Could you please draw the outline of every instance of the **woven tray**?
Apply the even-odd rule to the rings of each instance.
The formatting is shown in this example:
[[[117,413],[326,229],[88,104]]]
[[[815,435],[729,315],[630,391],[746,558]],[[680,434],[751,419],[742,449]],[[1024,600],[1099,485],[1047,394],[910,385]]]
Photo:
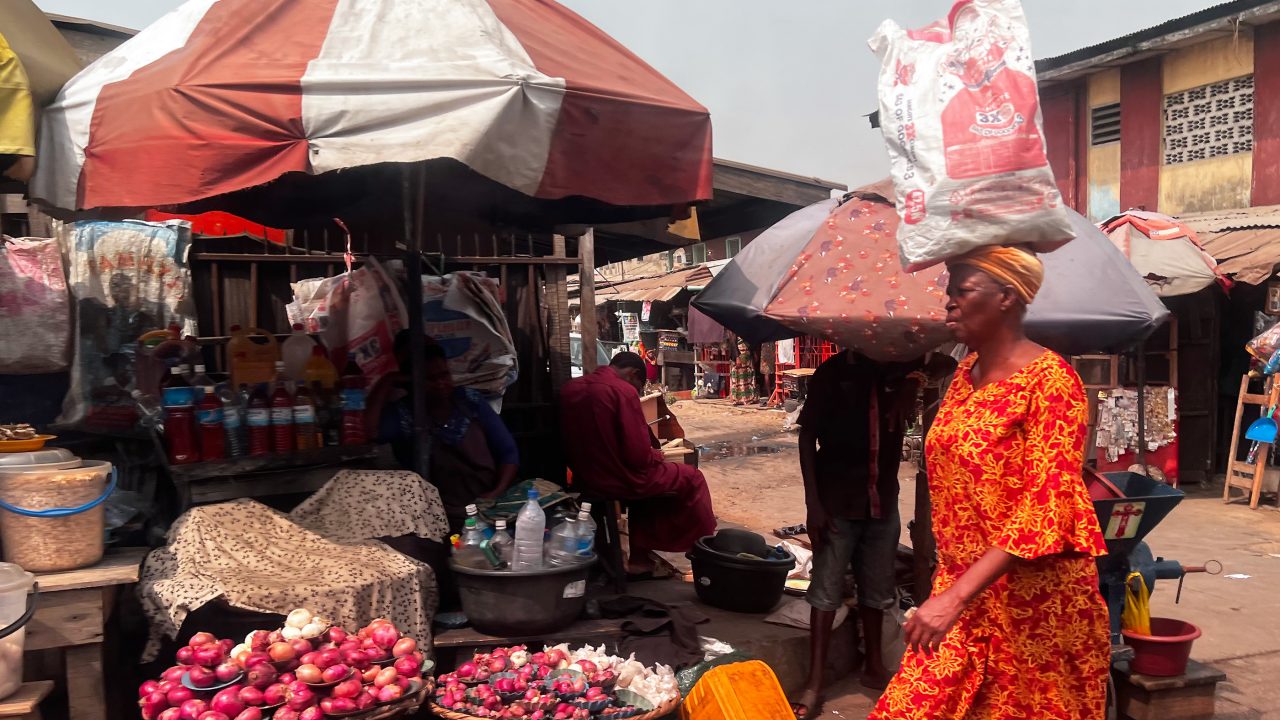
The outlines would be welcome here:
[[[681,697],[676,697],[652,711],[643,715],[634,716],[627,720],[659,720],[674,712],[680,707]],[[431,709],[436,716],[445,720],[484,720],[472,715],[444,708],[432,701],[430,705]]]

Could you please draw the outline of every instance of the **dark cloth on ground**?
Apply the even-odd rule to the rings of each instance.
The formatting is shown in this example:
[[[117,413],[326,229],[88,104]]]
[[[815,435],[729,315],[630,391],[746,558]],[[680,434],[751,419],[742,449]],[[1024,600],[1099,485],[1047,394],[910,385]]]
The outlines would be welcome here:
[[[620,655],[625,656],[634,653],[637,660],[647,665],[661,663],[677,668],[690,666],[702,661],[704,655],[696,625],[707,623],[710,619],[691,604],[668,605],[655,600],[633,596],[620,596],[599,602],[601,615],[606,618],[627,618],[640,615],[621,624],[624,636],[620,644]]]

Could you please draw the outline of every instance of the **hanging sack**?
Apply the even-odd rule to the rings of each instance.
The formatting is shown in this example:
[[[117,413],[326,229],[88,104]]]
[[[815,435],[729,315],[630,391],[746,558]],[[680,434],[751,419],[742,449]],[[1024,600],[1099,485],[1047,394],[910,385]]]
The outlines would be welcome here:
[[[70,335],[70,305],[60,249],[56,240],[40,238],[12,238],[5,236],[0,239],[0,374],[28,374],[56,372],[67,369]]]

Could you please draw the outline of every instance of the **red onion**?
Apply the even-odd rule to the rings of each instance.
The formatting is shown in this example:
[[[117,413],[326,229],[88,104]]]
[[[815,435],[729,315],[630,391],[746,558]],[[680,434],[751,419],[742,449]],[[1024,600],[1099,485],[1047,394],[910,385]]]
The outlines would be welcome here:
[[[147,680],[140,685],[139,690],[139,698],[143,698],[150,694],[159,690],[159,682],[155,680]]]
[[[412,654],[417,650],[417,642],[412,638],[405,637],[397,640],[393,646],[392,651],[393,657],[400,657]]]
[[[378,702],[386,703],[401,699],[403,692],[398,685],[389,685],[378,690],[377,697]]]
[[[241,667],[233,661],[224,661],[215,668],[214,672],[218,682],[224,684],[232,681],[239,677],[242,673]],[[226,713],[231,717],[239,713]]]
[[[189,640],[188,645],[193,648],[211,644],[218,642],[218,639],[210,633],[206,632],[197,632]]]
[[[198,718],[198,720],[231,720],[225,714],[213,711],[207,711]]]
[[[297,651],[292,644],[285,642],[277,642],[270,645],[268,649],[268,653],[272,661],[277,662],[284,662],[295,659],[298,655]]]
[[[351,674],[351,667],[340,663],[324,668],[322,672],[322,681],[326,683],[333,683],[344,679]]]
[[[358,649],[353,649],[339,651],[341,662],[359,670],[364,670],[369,668],[372,663],[362,650]]]
[[[154,691],[139,699],[138,704],[141,709],[141,713],[144,720],[157,720],[160,713],[169,708],[168,702],[165,694],[158,691]]]
[[[463,662],[457,669],[456,673],[459,678],[466,679],[474,678],[477,670],[476,664],[472,662]]]
[[[403,691],[407,693],[412,686],[412,682],[410,678],[401,676],[397,678],[396,683],[401,689]]]
[[[365,710],[373,706],[376,702],[376,697],[371,690],[366,690],[361,692],[355,699],[356,704],[358,709]]]
[[[330,702],[330,708],[324,713],[334,715],[343,715],[355,712],[359,709],[354,700],[350,698],[340,697],[329,698]]]
[[[175,707],[171,707],[162,711],[156,720],[180,720],[181,716],[181,710]]]
[[[357,678],[351,678],[341,682],[334,686],[330,692],[331,696],[335,698],[341,698],[354,699],[360,694],[363,688],[361,681]]]
[[[322,720],[323,716],[323,713],[319,707],[315,705],[313,705],[302,710],[299,716],[299,720]]]
[[[314,650],[314,648],[309,640],[298,638],[287,642],[294,648],[295,656],[300,656]]]
[[[249,638],[249,644],[251,649],[258,652],[265,651],[267,647],[271,644],[269,639],[270,633],[264,630],[257,630],[252,633]]]
[[[190,646],[183,646],[176,651],[175,656],[176,662],[181,665],[190,665],[194,663],[194,648]]]
[[[335,649],[327,649],[317,653],[315,664],[323,670],[335,665],[341,662],[341,652]]]
[[[225,655],[216,644],[199,646],[193,651],[193,659],[195,664],[203,667],[212,668],[223,662]]]
[[[193,691],[183,685],[179,685],[165,693],[169,707],[179,708],[188,700],[194,699],[195,695]]]
[[[277,683],[270,685],[263,690],[263,696],[264,704],[270,706],[278,705],[286,700],[287,696],[287,690],[285,685]]]
[[[207,711],[208,706],[205,701],[198,699],[191,699],[181,705],[181,720],[196,720]]]
[[[389,624],[380,625],[371,631],[371,638],[377,646],[385,650],[391,650],[400,638],[400,634],[394,625]]]
[[[165,670],[161,677],[162,681],[180,682],[182,678],[188,670],[190,666],[175,666]]]
[[[236,644],[232,639],[223,639],[217,641],[218,646],[224,655],[229,654],[234,648]]]
[[[298,711],[294,710],[286,705],[276,709],[272,716],[272,720],[298,720],[299,716]]]
[[[209,688],[216,684],[217,680],[216,676],[213,671],[206,667],[194,666],[188,672],[188,680],[190,684],[196,688]]]
[[[324,636],[327,641],[335,644],[336,645],[341,645],[348,640],[348,633],[343,629],[335,626],[328,629]]]
[[[322,671],[316,666],[312,664],[306,664],[299,667],[296,672],[297,679],[303,683],[312,684],[317,684],[322,682]]]
[[[320,655],[319,651],[314,651],[301,655],[298,659],[302,665],[315,665],[320,668],[318,661]]]
[[[291,672],[282,672],[277,679],[278,682],[287,686],[292,684],[297,681],[295,673]]]
[[[252,686],[248,686],[241,689],[239,695],[239,700],[247,706],[260,706],[264,704],[265,700],[263,690]]]
[[[218,692],[210,703],[210,710],[221,713],[230,718],[234,717],[245,709],[245,704],[239,699],[240,688],[232,687]]]
[[[394,667],[400,675],[407,677],[416,677],[421,675],[421,664],[414,656],[405,656],[395,660]],[[493,661],[490,662],[490,671],[496,673],[501,671],[494,668]]]
[[[304,686],[301,690],[290,689],[290,693],[287,702],[287,706],[299,711],[301,711],[315,704],[317,701],[315,694],[308,688]]]
[[[234,720],[262,720],[263,717],[262,712],[258,707],[248,707],[234,718]]]
[[[246,677],[247,685],[260,690],[264,690],[276,681],[279,676],[273,666],[268,663],[260,663],[249,667]]]

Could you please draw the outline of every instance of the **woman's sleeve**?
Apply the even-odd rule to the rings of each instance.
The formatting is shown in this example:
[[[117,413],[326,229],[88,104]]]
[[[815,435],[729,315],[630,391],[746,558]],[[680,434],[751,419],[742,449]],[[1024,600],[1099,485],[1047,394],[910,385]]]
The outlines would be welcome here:
[[[1094,510],[1082,478],[1084,445],[1087,432],[1087,404],[1081,382],[1074,371],[1062,365],[1056,365],[1032,384],[1025,426],[1023,478],[1009,478],[1005,487],[1007,514],[1003,528],[998,528],[994,546],[1026,560],[1067,552],[1076,552],[1096,556],[1106,553]]]
[[[474,405],[477,419],[481,426],[492,454],[495,465],[519,465],[519,453],[515,440],[501,419],[486,402],[481,401]]]

